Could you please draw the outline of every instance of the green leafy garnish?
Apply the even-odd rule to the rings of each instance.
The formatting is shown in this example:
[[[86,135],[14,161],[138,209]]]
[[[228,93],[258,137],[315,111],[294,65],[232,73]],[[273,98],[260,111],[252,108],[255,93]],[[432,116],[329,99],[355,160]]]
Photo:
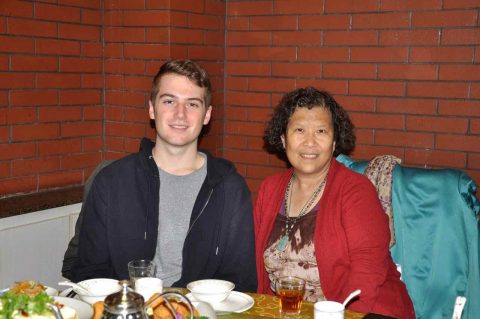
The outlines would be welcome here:
[[[51,312],[47,304],[53,302],[53,298],[49,296],[45,293],[40,293],[36,295],[32,296],[24,295],[26,294],[14,293],[9,291],[0,296],[0,319],[11,319],[16,311],[18,311],[21,313],[27,313],[30,315],[38,314],[39,315]]]

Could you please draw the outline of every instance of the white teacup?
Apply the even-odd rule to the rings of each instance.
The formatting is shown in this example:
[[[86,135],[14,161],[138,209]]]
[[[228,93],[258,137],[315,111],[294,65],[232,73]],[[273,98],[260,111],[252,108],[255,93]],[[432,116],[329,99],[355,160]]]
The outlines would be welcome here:
[[[319,301],[314,304],[314,319],[344,319],[344,312],[345,308],[344,308],[343,304],[337,302],[331,301]]]
[[[152,295],[156,293],[160,293],[160,295],[163,291],[163,284],[162,279],[154,277],[144,277],[136,279],[135,284],[135,291],[143,296],[144,300],[147,301],[151,298]]]

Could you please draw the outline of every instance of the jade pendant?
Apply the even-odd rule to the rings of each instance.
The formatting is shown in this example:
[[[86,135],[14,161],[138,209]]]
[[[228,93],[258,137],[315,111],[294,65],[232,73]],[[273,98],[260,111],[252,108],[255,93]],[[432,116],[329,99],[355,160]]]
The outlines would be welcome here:
[[[286,235],[282,236],[278,243],[276,247],[276,250],[282,252],[286,249],[288,242],[288,237],[289,236]]]

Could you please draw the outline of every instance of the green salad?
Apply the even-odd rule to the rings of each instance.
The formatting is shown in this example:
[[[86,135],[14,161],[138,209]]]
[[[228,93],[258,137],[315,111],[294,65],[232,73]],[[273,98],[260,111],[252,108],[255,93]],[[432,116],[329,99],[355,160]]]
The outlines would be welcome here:
[[[31,296],[25,294],[17,293],[10,291],[8,291],[0,296],[0,319],[11,319],[16,311],[20,312],[18,313],[33,315],[35,314],[40,315],[50,311],[48,304],[53,302],[53,298],[49,296],[45,293],[41,293]]]

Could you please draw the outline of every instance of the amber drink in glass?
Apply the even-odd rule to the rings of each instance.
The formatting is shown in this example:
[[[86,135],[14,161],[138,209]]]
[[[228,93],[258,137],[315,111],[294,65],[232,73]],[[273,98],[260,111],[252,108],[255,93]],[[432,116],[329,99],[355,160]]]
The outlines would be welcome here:
[[[300,278],[292,276],[287,276],[285,277],[281,277],[277,279],[275,287],[276,289],[276,294],[279,300],[279,308],[281,313],[287,315],[295,315],[300,313],[303,299],[305,292],[305,281]]]

